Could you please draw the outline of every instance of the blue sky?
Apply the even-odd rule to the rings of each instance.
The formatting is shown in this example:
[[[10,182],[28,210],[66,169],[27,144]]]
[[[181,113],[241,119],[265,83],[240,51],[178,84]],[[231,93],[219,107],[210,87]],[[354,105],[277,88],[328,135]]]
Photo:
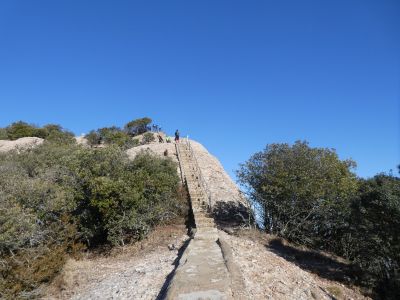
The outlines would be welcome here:
[[[306,1],[40,1],[5,0],[0,3],[0,127],[5,126],[14,121],[21,120],[37,124],[58,123],[79,135],[91,129],[115,124],[120,126],[135,118],[149,116],[171,134],[176,128],[204,144],[223,164],[230,173],[254,153],[263,149],[267,143],[308,140],[311,146],[335,148],[341,158],[352,158],[358,162],[357,174],[366,177],[395,168],[400,162],[400,0]]]

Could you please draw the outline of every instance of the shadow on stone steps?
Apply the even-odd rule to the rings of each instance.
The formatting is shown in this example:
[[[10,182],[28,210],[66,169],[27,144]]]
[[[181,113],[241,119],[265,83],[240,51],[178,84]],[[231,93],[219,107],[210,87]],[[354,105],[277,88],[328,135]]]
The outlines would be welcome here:
[[[215,221],[218,226],[222,228],[227,227],[236,227],[246,225],[254,225],[254,218],[253,214],[250,209],[241,203],[231,201],[227,202],[219,201],[214,204],[213,209],[213,214]]]
[[[193,238],[189,237],[178,251],[178,254],[176,258],[173,263],[174,267],[174,268],[168,276],[167,276],[165,281],[158,295],[157,296],[156,300],[162,300],[166,298],[168,290],[168,288],[172,280],[179,265],[180,260],[189,244],[192,239]]]

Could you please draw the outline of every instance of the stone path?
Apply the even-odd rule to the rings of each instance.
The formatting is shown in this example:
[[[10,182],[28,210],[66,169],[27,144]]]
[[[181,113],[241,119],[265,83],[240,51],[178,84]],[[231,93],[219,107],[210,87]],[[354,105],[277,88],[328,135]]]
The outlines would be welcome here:
[[[167,292],[167,299],[191,300],[202,299],[236,299],[235,293],[232,289],[232,277],[227,267],[226,258],[221,248],[217,229],[215,226],[214,220],[208,213],[211,201],[205,181],[204,181],[195,156],[189,142],[176,145],[183,180],[187,185],[196,226],[196,231],[193,238],[183,254]],[[240,299],[246,299],[243,295],[243,290]]]

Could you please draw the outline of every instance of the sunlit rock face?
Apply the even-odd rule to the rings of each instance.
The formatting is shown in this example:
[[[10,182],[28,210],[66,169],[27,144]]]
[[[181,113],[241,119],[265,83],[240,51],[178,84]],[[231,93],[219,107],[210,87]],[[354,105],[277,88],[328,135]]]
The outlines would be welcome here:
[[[40,138],[36,137],[24,137],[13,141],[7,140],[0,140],[0,152],[5,152],[13,150],[15,150],[19,151],[31,148],[39,145],[43,143],[44,140]]]
[[[238,225],[249,220],[249,213],[247,201],[231,178],[227,173],[217,158],[210,154],[204,146],[195,141],[190,140],[192,147],[211,197],[211,203],[217,222],[221,225]],[[134,158],[140,151],[150,151],[161,156],[166,155],[176,162],[178,162],[174,143],[153,143],[128,149],[127,152],[130,158]]]

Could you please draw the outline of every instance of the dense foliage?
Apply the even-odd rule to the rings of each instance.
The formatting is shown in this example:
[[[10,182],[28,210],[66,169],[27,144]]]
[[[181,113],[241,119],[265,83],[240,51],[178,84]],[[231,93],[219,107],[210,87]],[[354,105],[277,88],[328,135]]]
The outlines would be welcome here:
[[[8,136],[6,128],[0,128],[0,140],[7,140],[8,138]]]
[[[93,130],[88,133],[85,137],[87,139],[89,146],[95,146],[103,144],[106,145],[115,145],[123,149],[127,149],[138,145],[138,140],[134,139],[128,134],[124,131],[117,127],[113,126],[114,127],[109,127],[101,128],[97,130]]]
[[[361,278],[367,286],[376,286],[379,293],[383,298],[400,299],[400,179],[391,175],[379,174],[373,178],[366,180],[361,180],[358,193],[351,203],[351,212],[349,218],[350,229],[346,233],[345,238],[350,243],[344,254],[360,266],[361,270],[365,271],[364,276]]]
[[[171,160],[153,156],[147,153],[140,154],[134,160],[130,160],[122,149],[113,146],[97,149],[86,148],[81,146],[47,142],[38,147],[19,154],[13,152],[0,154],[0,298],[12,298],[27,294],[41,283],[50,280],[63,265],[66,252],[73,254],[84,247],[91,247],[101,244],[121,245],[144,237],[154,225],[170,220],[183,212],[184,204],[178,193],[178,185],[179,179],[176,166]]]
[[[38,127],[34,125],[31,125],[22,121],[18,121],[20,122],[15,122],[5,128],[0,128],[0,139],[4,139],[15,140],[24,137],[37,137],[41,138],[55,142],[64,143],[71,143],[75,142],[74,134],[64,129],[60,125],[54,124],[49,124],[42,127]]]
[[[358,180],[351,170],[356,164],[350,160],[341,161],[333,149],[310,148],[306,142],[297,142],[291,146],[287,144],[268,144],[264,151],[255,154],[243,164],[237,173],[240,183],[248,190],[250,199],[263,210],[263,221],[266,230],[294,242],[318,249],[328,250],[347,258],[360,268],[360,283],[374,288],[381,297],[397,299],[400,295],[399,273],[400,251],[400,179],[393,176],[380,175],[368,180]]]
[[[143,117],[145,118],[136,119],[129,122],[124,127],[126,132],[132,136],[134,136],[142,134],[148,131],[149,130],[149,126],[152,122],[152,119],[151,119],[147,117]]]

